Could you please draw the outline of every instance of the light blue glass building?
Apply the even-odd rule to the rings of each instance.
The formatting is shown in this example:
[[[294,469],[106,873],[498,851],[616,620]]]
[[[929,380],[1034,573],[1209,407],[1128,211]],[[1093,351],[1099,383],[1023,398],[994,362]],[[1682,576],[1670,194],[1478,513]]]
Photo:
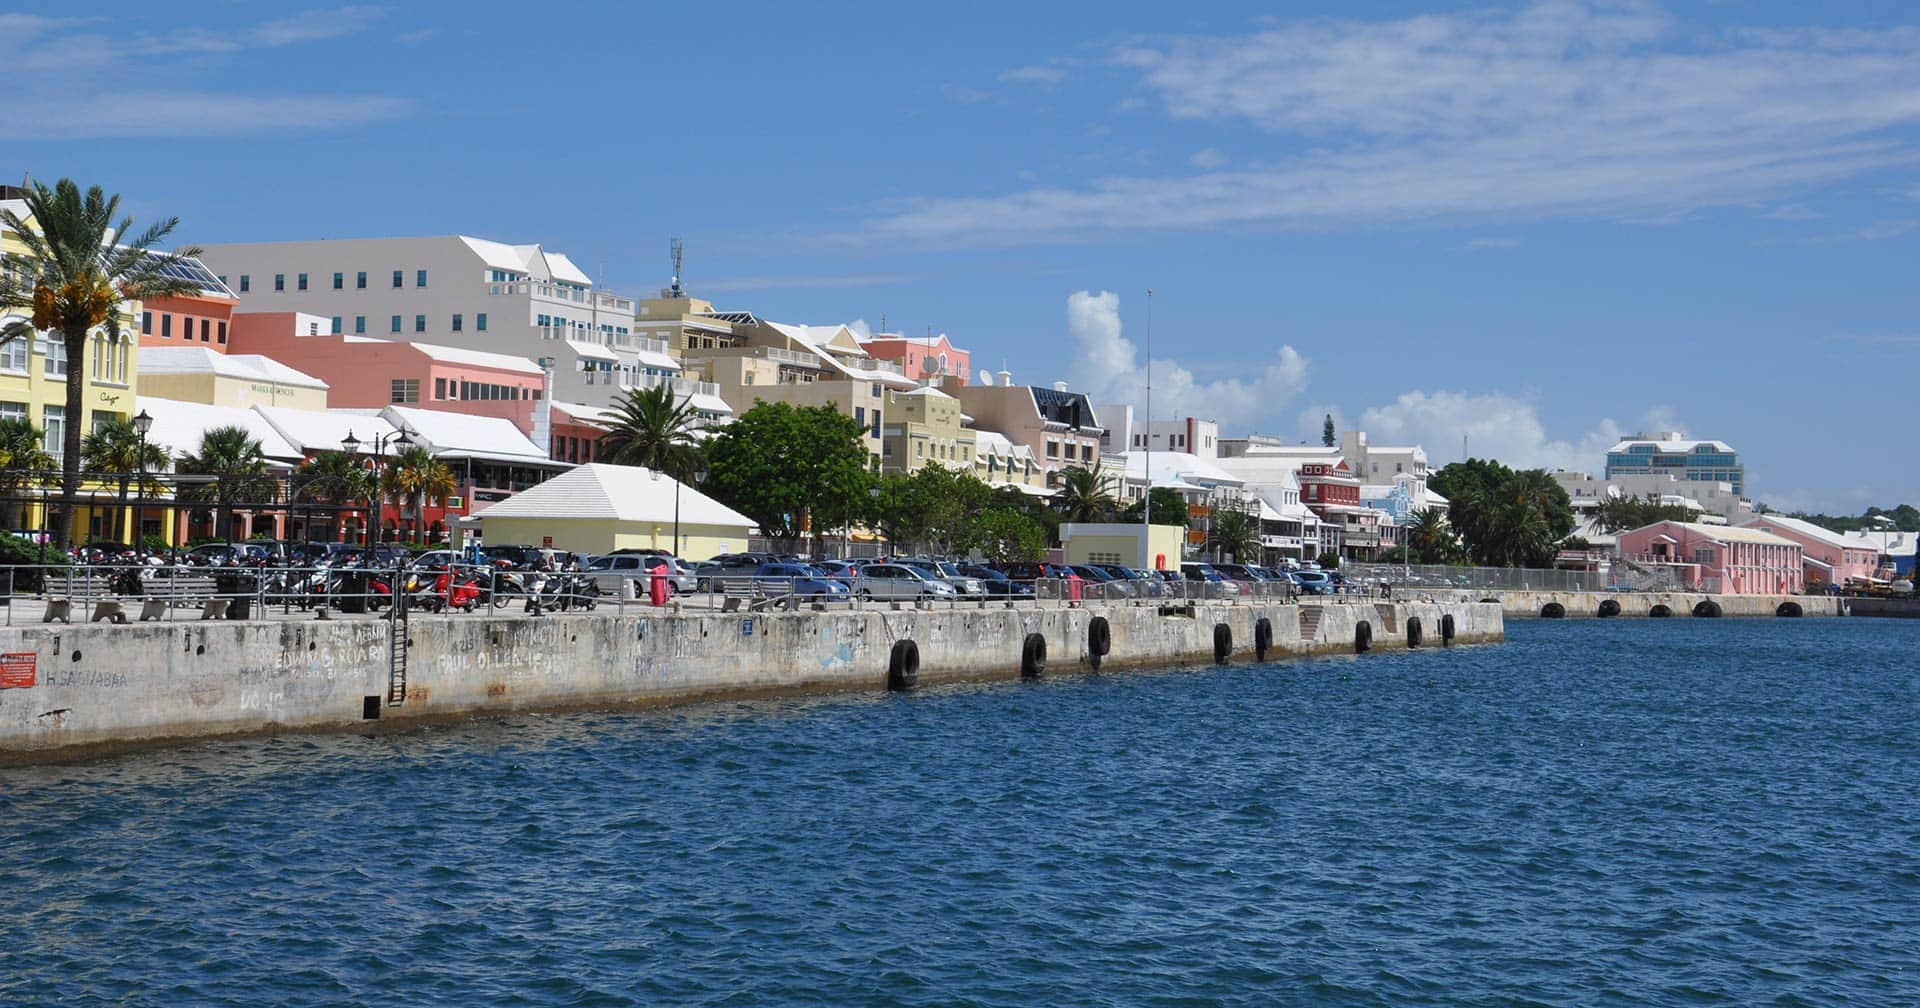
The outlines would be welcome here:
[[[1682,481],[1729,483],[1736,495],[1744,496],[1744,467],[1740,464],[1736,450],[1723,441],[1687,439],[1681,432],[1644,432],[1616,444],[1607,452],[1605,475],[1608,479],[1630,475],[1665,475]]]

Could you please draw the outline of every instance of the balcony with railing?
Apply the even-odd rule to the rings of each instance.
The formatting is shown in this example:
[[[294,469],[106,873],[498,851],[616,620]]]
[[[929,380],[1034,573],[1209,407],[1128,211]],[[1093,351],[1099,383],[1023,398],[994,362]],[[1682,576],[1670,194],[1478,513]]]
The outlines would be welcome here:
[[[676,394],[685,396],[702,395],[718,398],[720,393],[718,384],[680,377],[651,374],[623,374],[615,375],[617,386],[624,388],[647,389],[657,388],[663,384],[670,386]]]
[[[488,294],[494,296],[521,296],[562,303],[580,305],[596,310],[617,313],[628,318],[633,316],[635,303],[633,299],[618,295],[532,280],[493,282],[487,285]]]

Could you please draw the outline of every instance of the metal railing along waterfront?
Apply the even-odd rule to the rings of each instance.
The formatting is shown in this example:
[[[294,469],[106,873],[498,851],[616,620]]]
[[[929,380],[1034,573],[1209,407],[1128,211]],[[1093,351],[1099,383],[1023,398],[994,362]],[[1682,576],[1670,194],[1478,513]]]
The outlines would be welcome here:
[[[654,574],[629,570],[527,570],[482,563],[284,566],[272,565],[206,565],[157,561],[0,566],[0,622],[10,625],[52,621],[126,623],[163,621],[388,617],[395,612],[419,614],[535,614],[602,609],[637,613],[662,611],[652,604]],[[924,608],[1060,605],[1080,602],[1182,604],[1194,601],[1284,603],[1298,600],[1298,589],[1286,582],[1219,582],[1148,579],[1094,580],[1049,578],[1017,582],[966,577],[916,582],[820,576],[796,577],[760,575],[745,571],[664,576],[668,611],[714,612],[910,606]]]

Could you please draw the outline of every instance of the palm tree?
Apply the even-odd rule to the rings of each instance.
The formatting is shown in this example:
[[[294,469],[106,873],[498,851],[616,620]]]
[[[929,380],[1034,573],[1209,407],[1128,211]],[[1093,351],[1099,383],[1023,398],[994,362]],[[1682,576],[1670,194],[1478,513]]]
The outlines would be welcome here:
[[[139,472],[155,472],[164,470],[172,458],[165,447],[143,440],[131,420],[115,415],[101,420],[81,441],[81,454],[85,468],[93,472],[117,475],[119,506],[116,512],[115,539],[121,539],[120,520],[127,507],[130,478]],[[139,536],[137,530],[133,540],[138,544]]]
[[[1236,509],[1223,509],[1215,514],[1210,532],[1211,543],[1219,554],[1230,555],[1234,563],[1257,562],[1261,549],[1259,520],[1255,515]]]
[[[17,320],[0,327],[0,340],[31,339],[36,331],[59,333],[65,345],[67,363],[64,436],[61,457],[61,497],[66,519],[56,532],[62,544],[70,542],[78,517],[77,498],[81,473],[85,378],[89,372],[86,355],[91,333],[101,329],[114,343],[121,339],[122,300],[196,294],[201,287],[176,268],[181,259],[199,254],[197,247],[161,254],[153,247],[176,227],[178,218],[166,218],[131,236],[132,218],[115,219],[119,199],[94,186],[83,197],[75,182],[61,178],[52,190],[35,182],[23,196],[31,223],[9,211],[0,211],[0,223],[15,234],[26,252],[6,254],[0,267],[0,311],[31,310],[31,320]]]
[[[1436,508],[1425,508],[1410,515],[1405,530],[1405,545],[1418,555],[1421,563],[1441,563],[1449,560],[1453,551],[1453,538],[1444,514]]]
[[[296,471],[296,483],[299,488],[294,495],[295,500],[330,505],[336,508],[361,504],[374,494],[373,480],[357,456],[341,451],[321,451],[313,458],[302,462]],[[333,521],[339,519],[336,511]]]
[[[1078,467],[1068,467],[1059,472],[1057,490],[1051,501],[1053,508],[1060,513],[1064,522],[1099,522],[1110,516],[1115,506],[1113,494],[1115,482],[1111,476],[1101,472]]]
[[[22,492],[39,481],[39,474],[45,474],[57,466],[56,460],[44,449],[44,433],[25,418],[0,418],[0,490],[11,496]],[[13,527],[25,527],[24,517],[19,521],[12,521],[16,513],[9,505],[7,512],[8,524]],[[19,514],[24,516],[25,508],[23,503]]]
[[[384,474],[385,491],[393,496],[404,507],[408,498],[414,502],[414,530],[412,541],[420,541],[422,513],[428,499],[443,501],[456,490],[456,482],[450,469],[423,446],[411,445],[394,458]]]
[[[226,426],[205,430],[197,451],[181,454],[175,468],[178,475],[212,477],[208,480],[182,481],[177,495],[184,500],[215,504],[217,511],[216,532],[232,539],[232,507],[236,502],[261,501],[271,495],[273,488],[262,444],[240,426]]]
[[[600,440],[600,459],[605,462],[649,468],[684,482],[699,468],[700,450],[693,432],[699,429],[700,421],[688,398],[680,401],[670,385],[664,382],[654,388],[629,390],[601,415],[610,427]]]

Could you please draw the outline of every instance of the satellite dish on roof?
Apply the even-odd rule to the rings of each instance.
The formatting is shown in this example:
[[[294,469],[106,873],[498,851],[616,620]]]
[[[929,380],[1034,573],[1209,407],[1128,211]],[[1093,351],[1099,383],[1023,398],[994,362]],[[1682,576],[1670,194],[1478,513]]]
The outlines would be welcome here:
[[[982,368],[979,373],[979,381],[984,386],[992,386],[994,383],[994,376],[988,369]]]

